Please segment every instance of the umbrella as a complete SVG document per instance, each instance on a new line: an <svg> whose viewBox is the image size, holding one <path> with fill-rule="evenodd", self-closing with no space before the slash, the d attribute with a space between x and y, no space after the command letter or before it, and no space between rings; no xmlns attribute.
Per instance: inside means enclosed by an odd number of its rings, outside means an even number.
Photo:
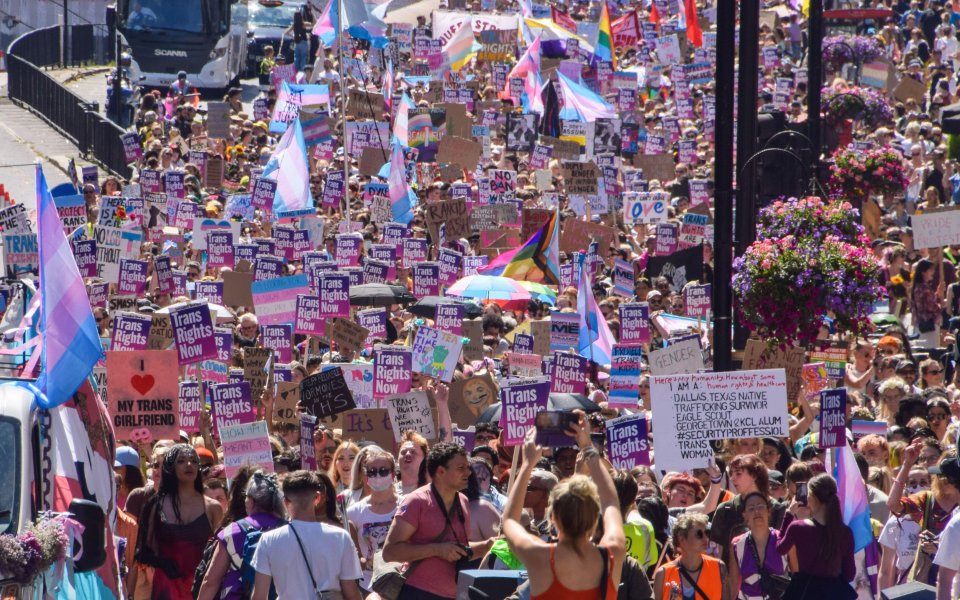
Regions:
<svg viewBox="0 0 960 600"><path fill-rule="evenodd" d="M349 293L350 304L356 306L386 307L395 304L406 304L416 301L415 297L404 287L400 286L375 283L351 286Z"/></svg>
<svg viewBox="0 0 960 600"><path fill-rule="evenodd" d="M590 400L585 396L580 394L560 393L550 393L547 410L570 412L576 409L580 409L587 413L599 412L600 408L597 404ZM477 418L477 422L490 422L499 423L501 411L501 403L495 403L487 407Z"/></svg>
<svg viewBox="0 0 960 600"><path fill-rule="evenodd" d="M526 281L518 281L519 285L528 291L534 299L553 305L556 304L557 291L541 283Z"/></svg>
<svg viewBox="0 0 960 600"><path fill-rule="evenodd" d="M446 295L491 300L504 307L514 303L523 308L531 297L531 293L521 287L517 281L506 277L482 275L471 275L458 280L446 291Z"/></svg>
<svg viewBox="0 0 960 600"><path fill-rule="evenodd" d="M426 296L415 304L407 308L407 310L417 316L430 319L435 319L436 310L436 306L440 304L460 304L465 306L465 317L470 318L475 318L481 316L483 309L473 302L466 302L454 300L450 298L441 296Z"/></svg>
<svg viewBox="0 0 960 600"><path fill-rule="evenodd" d="M216 319L235 319L236 315L229 309L221 305L209 302L207 304ZM160 309L154 312L157 314L168 314L173 310L187 305L189 303L178 303Z"/></svg>

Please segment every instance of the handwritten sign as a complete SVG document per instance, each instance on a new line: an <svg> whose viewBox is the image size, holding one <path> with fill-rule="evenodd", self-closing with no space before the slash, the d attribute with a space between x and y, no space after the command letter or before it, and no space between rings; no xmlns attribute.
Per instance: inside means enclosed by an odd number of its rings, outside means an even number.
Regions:
<svg viewBox="0 0 960 600"><path fill-rule="evenodd" d="M653 428L657 433L656 450L656 463L659 471L683 471L707 466L714 458L714 451L710 444L711 440L770 437L784 437L788 435L786 377L783 369L691 374L651 377L651 389Z"/></svg>
<svg viewBox="0 0 960 600"><path fill-rule="evenodd" d="M684 373L695 373L704 368L703 353L699 341L694 337L671 344L665 348L650 351L649 360L651 373L655 375L670 375Z"/></svg>
<svg viewBox="0 0 960 600"><path fill-rule="evenodd" d="M417 331L412 348L413 358L412 367L414 371L448 382L452 380L453 374L463 346L463 339L459 336L428 327L422 326Z"/></svg>
<svg viewBox="0 0 960 600"><path fill-rule="evenodd" d="M399 442L403 431L412 430L420 434L428 440L436 439L436 428L427 392L417 391L390 397L386 399L387 409L393 427L394 439Z"/></svg>
<svg viewBox="0 0 960 600"><path fill-rule="evenodd" d="M301 381L301 405L311 413L319 418L327 417L356 407L353 397L345 381L342 370L338 367L309 376Z"/></svg>
<svg viewBox="0 0 960 600"><path fill-rule="evenodd" d="M269 473L273 472L274 468L272 452L266 421L255 422L224 426L219 433L224 455L225 474L228 479L233 479L243 466L255 467Z"/></svg>

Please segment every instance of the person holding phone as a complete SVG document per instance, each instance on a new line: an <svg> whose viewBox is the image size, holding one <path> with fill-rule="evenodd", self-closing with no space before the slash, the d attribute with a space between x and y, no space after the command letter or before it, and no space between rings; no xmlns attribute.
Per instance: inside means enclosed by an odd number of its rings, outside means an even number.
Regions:
<svg viewBox="0 0 960 600"><path fill-rule="evenodd" d="M612 478L590 440L590 426L583 411L573 411L579 420L567 433L574 437L590 476L575 475L558 485L551 491L548 515L557 531L557 542L548 543L531 534L521 523L521 510L527 485L543 451L535 442L536 432L533 428L527 433L523 448L523 462L519 468L504 511L503 531L513 552L527 568L532 600L563 598L616 598L626 551L626 543L618 499ZM602 519L604 533L598 545L592 541L598 522Z"/></svg>
<svg viewBox="0 0 960 600"><path fill-rule="evenodd" d="M798 518L789 524L782 538L777 544L779 554L787 557L792 577L782 600L798 600L802 598L829 598L833 600L854 599L858 595L850 583L856 575L853 534L849 527L844 524L836 482L830 475L822 473L813 477L806 485L798 484L796 497L788 510ZM799 518L809 510L810 518Z"/></svg>

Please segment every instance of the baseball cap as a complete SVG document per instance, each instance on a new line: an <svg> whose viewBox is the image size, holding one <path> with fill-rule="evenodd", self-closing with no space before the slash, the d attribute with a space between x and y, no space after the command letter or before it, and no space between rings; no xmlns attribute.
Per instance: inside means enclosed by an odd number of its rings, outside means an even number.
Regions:
<svg viewBox="0 0 960 600"><path fill-rule="evenodd" d="M944 476L953 481L960 482L960 459L956 458L947 458L940 461L938 465L928 468L928 473L938 475Z"/></svg>
<svg viewBox="0 0 960 600"><path fill-rule="evenodd" d="M114 468L117 468L125 466L135 468L139 468L140 464L140 458L138 452L134 448L127 446L121 446L117 448L116 453Z"/></svg>

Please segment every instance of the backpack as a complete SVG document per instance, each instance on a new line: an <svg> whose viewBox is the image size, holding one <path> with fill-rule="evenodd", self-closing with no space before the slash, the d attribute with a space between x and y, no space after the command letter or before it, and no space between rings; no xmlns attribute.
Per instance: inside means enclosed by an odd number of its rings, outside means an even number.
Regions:
<svg viewBox="0 0 960 600"><path fill-rule="evenodd" d="M195 572L191 590L192 597L197 598L203 581L210 566L216 546L219 542L218 535L222 528L211 536L204 547L200 561Z"/></svg>
<svg viewBox="0 0 960 600"><path fill-rule="evenodd" d="M256 529L244 518L237 523L244 534L244 541L240 555L242 560L238 570L241 576L241 595L245 600L252 597L256 573L252 565L253 557L262 534L269 530ZM277 600L277 595L274 584L272 581L268 596L269 600ZM276 526L285 525L286 521L279 521ZM230 561L233 562L233 556Z"/></svg>

